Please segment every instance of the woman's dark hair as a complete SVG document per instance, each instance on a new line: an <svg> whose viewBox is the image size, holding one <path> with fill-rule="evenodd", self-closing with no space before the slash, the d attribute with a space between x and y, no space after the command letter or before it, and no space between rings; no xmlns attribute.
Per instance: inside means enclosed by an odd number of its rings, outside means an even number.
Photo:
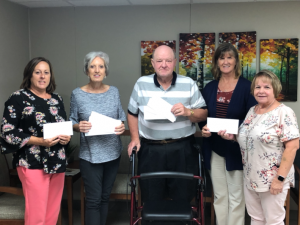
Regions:
<svg viewBox="0 0 300 225"><path fill-rule="evenodd" d="M31 78L33 74L33 72L37 64L41 62L45 62L49 65L50 71L50 82L46 89L46 92L50 94L53 93L56 88L55 80L50 61L43 57L38 57L31 59L26 66L23 73L23 80L20 87L22 89L27 88L25 89L30 89L31 85Z"/></svg>
<svg viewBox="0 0 300 225"><path fill-rule="evenodd" d="M232 44L228 43L221 43L215 52L213 56L212 63L212 68L211 70L215 80L219 80L220 79L222 74L219 67L218 66L218 59L222 57L227 53L228 53L234 57L236 61L235 72L235 78L238 78L241 74L241 66L239 57L238 52L234 46Z"/></svg>

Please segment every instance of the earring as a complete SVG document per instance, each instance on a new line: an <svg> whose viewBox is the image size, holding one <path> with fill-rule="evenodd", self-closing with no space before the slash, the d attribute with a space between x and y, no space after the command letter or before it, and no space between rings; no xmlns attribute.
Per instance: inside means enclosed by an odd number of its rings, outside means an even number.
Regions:
<svg viewBox="0 0 300 225"><path fill-rule="evenodd" d="M104 78L106 79L106 75Z"/></svg>

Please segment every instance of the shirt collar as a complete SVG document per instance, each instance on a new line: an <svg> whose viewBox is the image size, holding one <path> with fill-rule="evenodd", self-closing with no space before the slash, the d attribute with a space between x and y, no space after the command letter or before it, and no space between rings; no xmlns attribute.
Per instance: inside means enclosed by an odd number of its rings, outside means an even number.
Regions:
<svg viewBox="0 0 300 225"><path fill-rule="evenodd" d="M173 75L172 73L173 77L171 85L175 85L177 77L177 75L173 70ZM154 82L157 87L160 87L161 86L158 81L157 79L157 75L155 72L154 78Z"/></svg>

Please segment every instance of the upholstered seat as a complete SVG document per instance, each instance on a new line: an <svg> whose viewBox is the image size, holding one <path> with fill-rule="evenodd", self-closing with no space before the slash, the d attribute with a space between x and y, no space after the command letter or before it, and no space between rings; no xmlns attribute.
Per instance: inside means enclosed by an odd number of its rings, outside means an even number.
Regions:
<svg viewBox="0 0 300 225"><path fill-rule="evenodd" d="M16 187L11 187L10 184L14 184L18 183L11 180L18 177L16 171L17 170L9 169L7 160L5 155L0 154L0 225L24 225L25 204L25 200L22 188ZM57 224L61 225L61 212Z"/></svg>
<svg viewBox="0 0 300 225"><path fill-rule="evenodd" d="M24 219L25 205L25 200L23 196L16 195L8 193L5 193L0 196L0 221L1 219L12 220L22 220Z"/></svg>
<svg viewBox="0 0 300 225"><path fill-rule="evenodd" d="M18 225L24 224L25 201L22 189L14 187L10 187L10 170L5 155L0 154L0 224L9 225L9 224Z"/></svg>
<svg viewBox="0 0 300 225"><path fill-rule="evenodd" d="M151 202L145 202L143 207L142 216L143 220L148 220L152 221L157 220L165 220L172 221L172 220L176 221L180 220L184 221L188 221L192 220L193 216L190 203L186 201L164 200L165 201Z"/></svg>

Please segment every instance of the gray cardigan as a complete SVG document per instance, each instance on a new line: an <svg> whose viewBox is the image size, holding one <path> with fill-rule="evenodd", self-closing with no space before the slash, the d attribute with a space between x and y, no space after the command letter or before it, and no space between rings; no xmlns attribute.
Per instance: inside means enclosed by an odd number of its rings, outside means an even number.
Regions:
<svg viewBox="0 0 300 225"><path fill-rule="evenodd" d="M82 90L78 87L72 91L70 107L70 119L73 124L77 124L81 121L88 121L92 111L108 116L112 118L117 119L124 121L126 120L126 116L122 108L119 95L118 89L114 86L110 86L109 90L104 93L88 93ZM121 141L119 136L114 134L94 136L90 136L86 137L83 133L80 133L80 150L79 157L83 159L92 163L101 163L111 161L118 158L120 155L122 150L122 146Z"/></svg>

